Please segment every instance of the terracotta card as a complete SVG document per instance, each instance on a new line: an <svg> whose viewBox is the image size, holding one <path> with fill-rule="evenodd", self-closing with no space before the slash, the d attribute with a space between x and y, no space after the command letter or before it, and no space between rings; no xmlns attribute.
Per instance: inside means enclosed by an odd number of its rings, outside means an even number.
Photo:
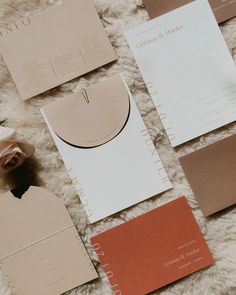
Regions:
<svg viewBox="0 0 236 295"><path fill-rule="evenodd" d="M167 190L172 187L169 179L136 105L125 81L121 75L117 75L94 84L79 92L45 106L42 110L42 114L74 184L89 219L91 223L95 222Z"/></svg>
<svg viewBox="0 0 236 295"><path fill-rule="evenodd" d="M182 157L179 159L190 185L194 193L205 216L212 214L236 203L236 183L235 179L236 163L236 134L221 141L215 143Z"/></svg>
<svg viewBox="0 0 236 295"><path fill-rule="evenodd" d="M210 265L214 262L212 256L184 196L134 219L96 236L91 239L93 246L108 277L115 295L141 295L149 293L168 284Z"/></svg>
<svg viewBox="0 0 236 295"><path fill-rule="evenodd" d="M144 3L147 10L149 14L150 18L154 18L170 11L188 3L192 2L192 0L167 0L169 1L163 0L143 0ZM210 4L218 23L224 22L225 21L231 18L236 16L236 0L209 0L209 4Z"/></svg>
<svg viewBox="0 0 236 295"><path fill-rule="evenodd" d="M4 194L0 198L0 234L1 238L0 251L0 268L12 289L19 295L58 295L87 282L97 278L97 274L80 237L64 205L56 196L42 188L35 187L31 187L21 196L18 192L10 191Z"/></svg>
<svg viewBox="0 0 236 295"><path fill-rule="evenodd" d="M57 5L38 14L20 19L15 23L6 27L0 28L0 50L16 85L21 97L25 100L48 90L72 79L95 69L115 60L116 56L91 0L67 0L63 4Z"/></svg>

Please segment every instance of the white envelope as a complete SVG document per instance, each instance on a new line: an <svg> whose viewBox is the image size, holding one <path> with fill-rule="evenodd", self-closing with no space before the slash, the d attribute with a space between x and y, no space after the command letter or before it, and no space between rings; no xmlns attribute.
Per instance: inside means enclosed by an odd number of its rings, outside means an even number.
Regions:
<svg viewBox="0 0 236 295"><path fill-rule="evenodd" d="M236 117L236 68L232 58L207 0L197 0L154 19L126 32L127 39L151 96L158 111L163 124L173 147L181 144L233 121Z"/></svg>
<svg viewBox="0 0 236 295"><path fill-rule="evenodd" d="M118 75L88 87L85 91L70 96L43 108L42 113L49 129L73 181L91 223L95 222L155 195L165 191L171 188L171 184L161 161L154 146L127 85L121 76ZM100 123L106 122L105 128L110 120L111 127L118 117L123 119L123 124L119 125L117 130L112 137L96 146L92 147L79 146L79 141L91 133L93 124L95 131L100 132ZM90 116L90 108L97 107L97 115ZM94 123L100 112L104 112L102 119ZM82 112L81 108L87 108L86 114ZM89 101L83 99L85 92ZM111 108L114 104L118 104L115 108ZM80 125L74 122L80 120ZM87 124L81 120L88 120ZM77 112L79 119L75 118ZM111 132L105 131L110 136ZM73 119L69 118L70 113ZM119 107L123 102L123 107ZM110 100L112 103L109 107Z"/></svg>

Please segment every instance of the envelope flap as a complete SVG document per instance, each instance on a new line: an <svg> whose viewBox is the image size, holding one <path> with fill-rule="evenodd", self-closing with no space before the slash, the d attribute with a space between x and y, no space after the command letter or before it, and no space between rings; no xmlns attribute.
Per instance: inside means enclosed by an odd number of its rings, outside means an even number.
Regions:
<svg viewBox="0 0 236 295"><path fill-rule="evenodd" d="M11 255L39 241L55 234L66 228L73 226L72 221L64 205L55 195L44 189L32 186L24 194L21 199L16 198L10 191L0 196L0 234L1 238L0 249L0 261L5 257Z"/></svg>
<svg viewBox="0 0 236 295"><path fill-rule="evenodd" d="M111 78L93 85L76 94L74 94L59 101L51 104L47 106L43 109L54 131L61 139L70 144L75 146L87 148L95 147L104 144L117 136L126 124L130 110L130 102L127 90L120 75L118 75Z"/></svg>

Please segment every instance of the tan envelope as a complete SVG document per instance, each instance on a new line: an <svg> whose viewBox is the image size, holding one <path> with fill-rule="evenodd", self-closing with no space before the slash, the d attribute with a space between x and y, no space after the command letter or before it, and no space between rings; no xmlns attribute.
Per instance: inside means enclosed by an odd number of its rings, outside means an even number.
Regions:
<svg viewBox="0 0 236 295"><path fill-rule="evenodd" d="M235 179L236 163L236 135L232 136L220 141L194 152L184 156L179 159L186 176L203 212L205 216L212 214L236 203L236 183Z"/></svg>
<svg viewBox="0 0 236 295"><path fill-rule="evenodd" d="M150 18L154 18L168 12L181 6L191 2L193 0L143 0L144 3L147 10L149 14ZM220 23L229 19L235 16L236 16L236 0L209 0L209 1L218 23Z"/></svg>
<svg viewBox="0 0 236 295"><path fill-rule="evenodd" d="M14 24L0 28L0 50L16 85L21 97L25 100L48 90L72 79L95 69L113 61L117 58L91 0L67 0L63 4L55 6L35 15L26 18L20 19Z"/></svg>
<svg viewBox="0 0 236 295"><path fill-rule="evenodd" d="M0 267L3 271L10 285L16 290L16 294L23 295L46 295L61 294L69 290L96 278L97 274L73 223L66 209L61 201L56 196L42 188L36 187L30 187L23 195L21 199L14 196L10 191L0 196L0 234L1 238L0 251Z"/></svg>

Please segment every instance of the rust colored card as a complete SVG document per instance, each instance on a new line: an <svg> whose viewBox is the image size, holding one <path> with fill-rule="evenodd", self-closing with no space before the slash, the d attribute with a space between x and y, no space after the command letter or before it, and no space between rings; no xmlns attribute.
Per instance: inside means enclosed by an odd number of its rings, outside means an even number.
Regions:
<svg viewBox="0 0 236 295"><path fill-rule="evenodd" d="M236 184L235 180L236 162L236 135L234 135L184 156L179 159L191 187L205 216L208 216L232 205L236 204Z"/></svg>
<svg viewBox="0 0 236 295"><path fill-rule="evenodd" d="M213 264L213 258L195 220L190 208L185 197L181 197L134 219L96 236L91 239L93 246L108 277L115 295L141 295L146 294L184 277L194 272Z"/></svg>
<svg viewBox="0 0 236 295"><path fill-rule="evenodd" d="M150 18L154 18L168 12L181 6L189 3L193 1L191 0L167 0L169 1L163 0L143 0L146 8L149 14ZM209 3L214 13L218 23L224 22L225 21L235 16L236 16L236 0L209 0Z"/></svg>

